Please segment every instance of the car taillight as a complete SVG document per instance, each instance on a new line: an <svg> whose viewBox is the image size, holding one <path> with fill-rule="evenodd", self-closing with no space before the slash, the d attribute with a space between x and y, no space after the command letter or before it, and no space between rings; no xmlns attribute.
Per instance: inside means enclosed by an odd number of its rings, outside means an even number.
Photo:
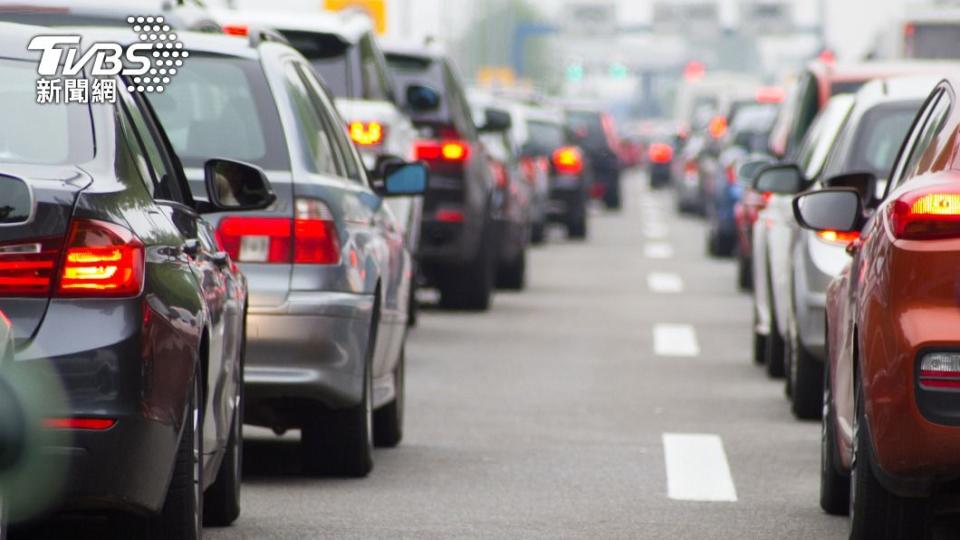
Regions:
<svg viewBox="0 0 960 540"><path fill-rule="evenodd" d="M35 241L24 241L0 246L0 297L46 297L50 295L55 269L62 245L61 237Z"/></svg>
<svg viewBox="0 0 960 540"><path fill-rule="evenodd" d="M76 219L72 222L57 285L57 296L67 297L135 296L141 292L144 278L144 246L132 232L116 224L96 220Z"/></svg>
<svg viewBox="0 0 960 540"><path fill-rule="evenodd" d="M816 232L818 239L826 243L833 244L846 245L859 238L860 234L858 231L844 231L824 230Z"/></svg>
<svg viewBox="0 0 960 540"><path fill-rule="evenodd" d="M463 223L465 220L465 216L462 210L449 208L442 208L435 211L435 219L440 222L449 223Z"/></svg>
<svg viewBox="0 0 960 540"><path fill-rule="evenodd" d="M42 423L45 428L50 429L71 429L94 430L106 430L112 428L116 423L116 419L110 418L76 417L69 417L67 418L45 418Z"/></svg>
<svg viewBox="0 0 960 540"><path fill-rule="evenodd" d="M245 37L249 36L249 26L244 24L228 24L230 23L221 25L221 28L224 34L228 35L241 37Z"/></svg>
<svg viewBox="0 0 960 540"><path fill-rule="evenodd" d="M932 352L924 355L921 359L919 383L921 387L943 389L960 389L960 353L954 352Z"/></svg>
<svg viewBox="0 0 960 540"><path fill-rule="evenodd" d="M386 135L386 128L380 122L365 122L355 121L350 123L348 127L350 136L354 143L361 146L381 145Z"/></svg>
<svg viewBox="0 0 960 540"><path fill-rule="evenodd" d="M251 263L286 264L337 264L340 260L340 246L333 214L323 202L315 199L298 198L295 202L295 215L293 219L282 217L250 217L230 216L221 220L217 230L217 237L223 248L235 261Z"/></svg>
<svg viewBox="0 0 960 540"><path fill-rule="evenodd" d="M737 172L736 168L732 165L726 167L726 177L728 185L732 185L736 184L737 180Z"/></svg>
<svg viewBox="0 0 960 540"><path fill-rule="evenodd" d="M728 127L726 118L722 116L716 116L709 122L708 131L712 138L719 139L723 137L727 132Z"/></svg>
<svg viewBox="0 0 960 540"><path fill-rule="evenodd" d="M670 145L663 143L652 143L648 150L648 157L651 162L657 164L663 164L671 162L673 158L673 150Z"/></svg>
<svg viewBox="0 0 960 540"><path fill-rule="evenodd" d="M698 174L698 166L697 161L691 160L684 163L684 171L685 175L694 175Z"/></svg>
<svg viewBox="0 0 960 540"><path fill-rule="evenodd" d="M898 238L905 239L934 239L960 237L960 193L932 192L928 191L914 194L907 194L895 201L891 206L890 219L894 235Z"/></svg>
<svg viewBox="0 0 960 540"><path fill-rule="evenodd" d="M508 187L509 179L507 169L502 163L494 162L492 166L493 173L495 184L498 189L502 189Z"/></svg>
<svg viewBox="0 0 960 540"><path fill-rule="evenodd" d="M433 161L453 161L455 162L464 161L469 157L470 147L468 142L456 140L447 140L443 141L420 141L416 143L415 148L416 160Z"/></svg>
<svg viewBox="0 0 960 540"><path fill-rule="evenodd" d="M561 147L554 151L552 158L555 170L560 174L567 175L578 175L582 173L583 169L583 156L579 149L575 147Z"/></svg>

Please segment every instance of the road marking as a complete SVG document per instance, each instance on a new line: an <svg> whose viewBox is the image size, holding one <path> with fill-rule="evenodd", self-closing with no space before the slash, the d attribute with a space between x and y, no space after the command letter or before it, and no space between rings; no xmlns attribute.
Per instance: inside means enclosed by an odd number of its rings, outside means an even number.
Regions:
<svg viewBox="0 0 960 540"><path fill-rule="evenodd" d="M664 225L656 223L649 223L644 226L644 235L647 239L656 240L662 240L668 237L669 229Z"/></svg>
<svg viewBox="0 0 960 540"><path fill-rule="evenodd" d="M644 257L652 259L665 259L672 258L674 254L673 248L670 244L659 242L653 242L651 243L647 243L644 247Z"/></svg>
<svg viewBox="0 0 960 540"><path fill-rule="evenodd" d="M682 292L684 288L683 282L679 275L671 273L652 272L647 275L647 283L648 287L652 292L665 294Z"/></svg>
<svg viewBox="0 0 960 540"><path fill-rule="evenodd" d="M667 477L667 494L670 499L687 501L732 502L738 501L736 491L721 437L714 434L689 434L665 433L662 435Z"/></svg>
<svg viewBox="0 0 960 540"><path fill-rule="evenodd" d="M654 351L657 356L665 356L693 357L701 354L694 329L691 325L679 324L657 324L653 326Z"/></svg>

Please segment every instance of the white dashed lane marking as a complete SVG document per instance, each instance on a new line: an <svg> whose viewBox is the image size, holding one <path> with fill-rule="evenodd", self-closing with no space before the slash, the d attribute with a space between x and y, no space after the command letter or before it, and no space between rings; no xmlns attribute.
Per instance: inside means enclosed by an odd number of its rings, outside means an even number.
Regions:
<svg viewBox="0 0 960 540"><path fill-rule="evenodd" d="M695 357L701 354L694 328L690 325L680 324L656 324L653 329L654 345L654 353L659 356Z"/></svg>
<svg viewBox="0 0 960 540"><path fill-rule="evenodd" d="M673 257L674 253L673 248L670 244L657 242L653 242L651 243L647 243L644 248L644 257L651 259L668 259Z"/></svg>
<svg viewBox="0 0 960 540"><path fill-rule="evenodd" d="M670 499L687 501L732 502L737 501L736 490L724 449L721 437L714 434L691 434L666 433L662 434L667 480L667 494Z"/></svg>
<svg viewBox="0 0 960 540"><path fill-rule="evenodd" d="M652 272L647 275L647 283L649 290L655 293L668 294L679 293L683 291L684 287L683 280L677 275L672 273Z"/></svg>

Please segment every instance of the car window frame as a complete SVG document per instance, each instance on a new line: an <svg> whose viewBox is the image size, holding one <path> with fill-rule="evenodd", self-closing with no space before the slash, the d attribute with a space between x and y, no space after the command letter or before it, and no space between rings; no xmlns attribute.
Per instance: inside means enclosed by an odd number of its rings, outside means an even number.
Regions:
<svg viewBox="0 0 960 540"><path fill-rule="evenodd" d="M953 106L951 93L944 86L939 86L927 99L908 135L905 139L891 172L884 199L891 193L912 177L911 171L917 164L913 158L919 159L929 148L937 134L944 126L940 126L935 134L927 140L926 146L922 149L919 148L919 143L926 135L939 106L946 99L947 107L943 112L943 120L948 119Z"/></svg>
<svg viewBox="0 0 960 540"><path fill-rule="evenodd" d="M307 168L310 173L321 175L345 178L344 165L334 142L330 137L330 132L325 130L326 139L329 145L329 152L334 171L319 170L313 151L307 141L303 140L303 136L306 132L300 112L293 102L294 98L292 84L294 80L303 86L306 100L312 109L318 123L325 128L325 124L321 109L313 98L310 86L302 77L298 68L303 63L298 59L292 57L283 61L280 72L285 94L291 108L297 132L297 144L301 146L301 151L305 154L306 160L300 165Z"/></svg>

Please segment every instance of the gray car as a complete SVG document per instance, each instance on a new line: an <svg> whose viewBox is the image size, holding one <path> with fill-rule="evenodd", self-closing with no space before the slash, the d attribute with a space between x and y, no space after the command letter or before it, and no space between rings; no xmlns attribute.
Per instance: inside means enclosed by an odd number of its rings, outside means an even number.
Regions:
<svg viewBox="0 0 960 540"><path fill-rule="evenodd" d="M366 475L372 467L372 445L396 446L402 437L404 352L411 281L411 258L401 227L383 198L421 194L426 185L426 167L397 161L387 163L370 179L327 90L307 60L288 45L254 36L250 40L194 34L182 36L190 56L165 92L151 96L152 102L196 192L201 192L202 163L211 156L226 156L257 165L267 172L279 200L262 213L215 215L217 239L248 277L250 289L246 355L246 422L280 431L301 427L304 471L314 474Z"/></svg>

